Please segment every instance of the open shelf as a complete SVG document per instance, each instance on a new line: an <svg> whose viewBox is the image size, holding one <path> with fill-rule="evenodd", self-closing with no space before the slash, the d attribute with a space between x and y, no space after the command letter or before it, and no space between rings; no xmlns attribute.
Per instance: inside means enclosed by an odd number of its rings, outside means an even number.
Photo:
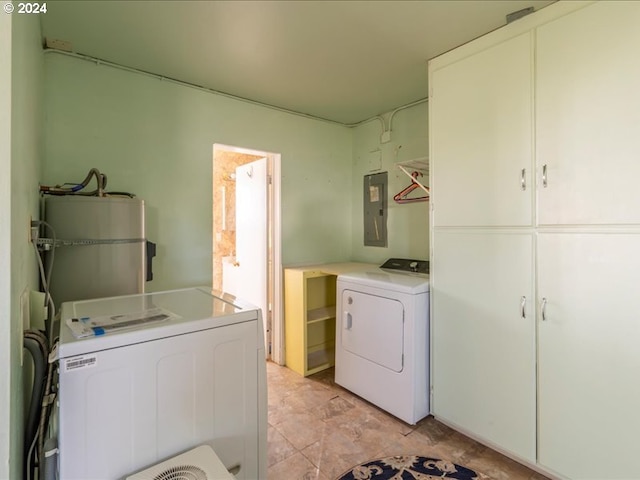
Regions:
<svg viewBox="0 0 640 480"><path fill-rule="evenodd" d="M336 309L335 305L331 306L327 306L314 309L307 311L307 324L310 324L330 319L335 318L336 313Z"/></svg>
<svg viewBox="0 0 640 480"><path fill-rule="evenodd" d="M335 347L333 343L329 344L326 344L310 347L307 353L307 368L308 374L313 374L330 367L334 365L335 353Z"/></svg>
<svg viewBox="0 0 640 480"><path fill-rule="evenodd" d="M322 272L316 268L295 267L285 269L284 273L285 333L285 360L288 367L304 376L315 373L334 365L335 351L336 307L336 291L337 275Z"/></svg>

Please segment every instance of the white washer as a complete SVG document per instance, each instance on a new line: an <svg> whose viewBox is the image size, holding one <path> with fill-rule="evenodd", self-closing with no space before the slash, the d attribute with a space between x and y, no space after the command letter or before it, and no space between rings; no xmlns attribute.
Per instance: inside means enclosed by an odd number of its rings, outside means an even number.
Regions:
<svg viewBox="0 0 640 480"><path fill-rule="evenodd" d="M262 324L260 310L227 294L192 288L188 289L64 303L62 307L59 350L60 372L58 435L60 456L59 479L118 479L203 444L209 444L225 466L236 478L245 480L266 479L266 433L267 425L266 370ZM74 319L95 330L96 335L80 338L75 337L65 321ZM115 321L130 321L127 329L112 329ZM92 326L99 322L106 327Z"/></svg>
<svg viewBox="0 0 640 480"><path fill-rule="evenodd" d="M336 358L335 369L335 382L409 424L414 424L429 414L429 274L397 272L378 269L370 272L358 272L339 275L337 281Z"/></svg>

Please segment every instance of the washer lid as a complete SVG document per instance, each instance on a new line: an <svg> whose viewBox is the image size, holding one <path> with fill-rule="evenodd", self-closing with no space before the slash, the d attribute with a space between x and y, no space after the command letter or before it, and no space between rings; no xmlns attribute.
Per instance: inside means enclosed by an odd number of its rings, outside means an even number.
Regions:
<svg viewBox="0 0 640 480"><path fill-rule="evenodd" d="M233 296L222 292L212 292L206 288L191 288L186 289L62 303L60 326L60 340L58 348L58 357L63 358L189 333L244 322L257 320L259 311L256 307ZM84 323L92 332L87 336L78 338L67 324L72 323Z"/></svg>
<svg viewBox="0 0 640 480"><path fill-rule="evenodd" d="M403 293L416 294L427 292L429 291L429 276L424 274L395 273L379 270L374 271L355 272L343 274L338 276L338 281L344 281L361 285L374 287Z"/></svg>

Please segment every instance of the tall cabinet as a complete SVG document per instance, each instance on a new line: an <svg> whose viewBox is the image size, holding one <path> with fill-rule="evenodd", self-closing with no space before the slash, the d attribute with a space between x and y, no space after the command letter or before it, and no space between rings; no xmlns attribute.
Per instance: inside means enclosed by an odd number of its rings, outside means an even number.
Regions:
<svg viewBox="0 0 640 480"><path fill-rule="evenodd" d="M640 303L636 300L640 278L640 192L635 183L640 177L640 64L635 50L640 43L640 2L559 2L429 62L432 226L431 290L433 350L433 412L435 416L524 462L566 479L637 479L635 456L640 449L638 406L640 402Z"/></svg>
<svg viewBox="0 0 640 480"><path fill-rule="evenodd" d="M640 439L634 432L640 431L640 382L636 381L640 371L640 309L637 300L640 282L640 190L636 183L640 176L640 64L637 51L640 40L640 2L599 2L541 26L537 30L536 110L537 114L536 147L541 178L538 197L538 293L542 304L539 331L539 462L572 478L638 479L636 456L640 449ZM615 459L610 465L605 459Z"/></svg>
<svg viewBox="0 0 640 480"><path fill-rule="evenodd" d="M432 188L438 193L432 200L432 219L433 225L431 278L438 289L433 314L434 412L454 424L470 430L497 445L508 445L520 456L530 461L535 460L535 332L533 319L533 269L532 107L531 100L532 68L532 33L526 32L433 71L431 76L430 125Z"/></svg>

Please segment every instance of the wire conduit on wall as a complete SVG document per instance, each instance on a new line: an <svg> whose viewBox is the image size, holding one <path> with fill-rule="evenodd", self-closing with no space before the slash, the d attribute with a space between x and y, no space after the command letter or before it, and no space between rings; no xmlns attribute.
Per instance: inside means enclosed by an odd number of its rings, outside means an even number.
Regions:
<svg viewBox="0 0 640 480"><path fill-rule="evenodd" d="M426 102L428 99L424 98L399 107L393 110L389 122L389 126L387 130L384 119L381 115L377 115L359 122L349 124L311 115L264 103L198 85L127 66L83 54L50 48L44 48L44 54L54 53L79 59L129 72L147 76L160 80L195 89L262 107L302 117L351 128L356 127L374 120L378 120L381 122L383 133L391 130L391 123L393 115L398 111L407 108Z"/></svg>

